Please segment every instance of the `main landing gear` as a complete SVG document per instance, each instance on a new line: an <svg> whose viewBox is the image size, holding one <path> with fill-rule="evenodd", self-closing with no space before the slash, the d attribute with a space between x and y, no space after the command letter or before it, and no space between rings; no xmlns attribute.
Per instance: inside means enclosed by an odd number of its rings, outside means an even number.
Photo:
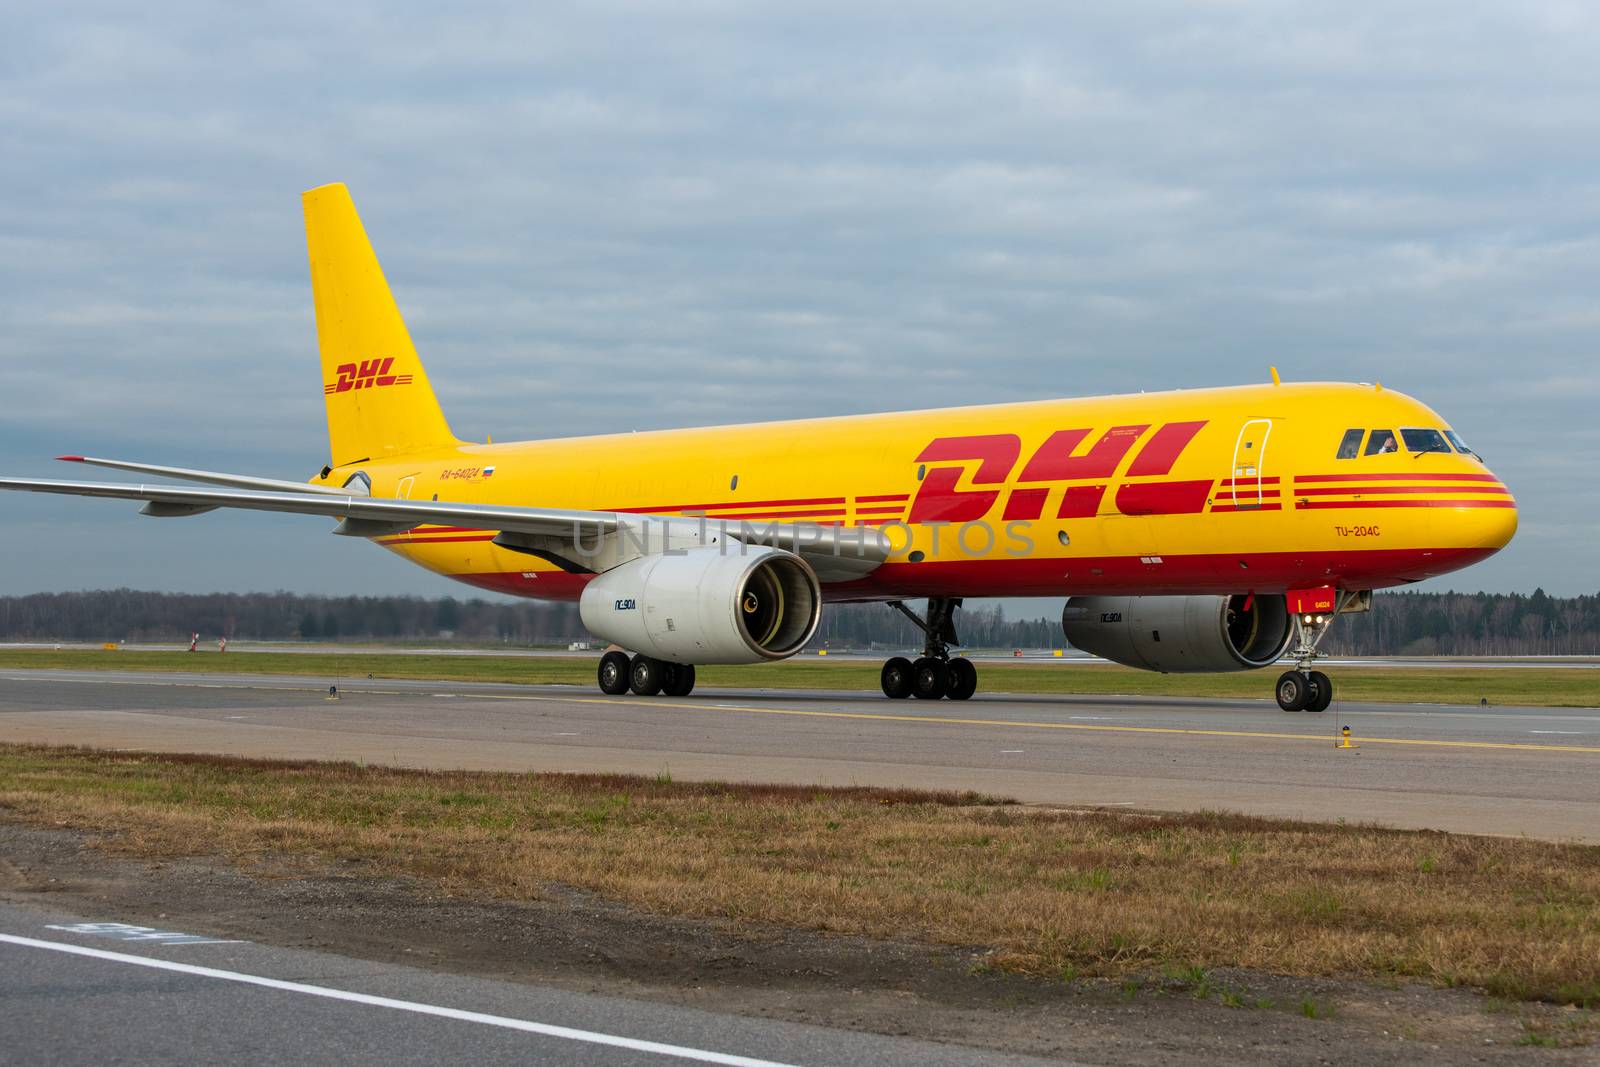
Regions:
<svg viewBox="0 0 1600 1067"><path fill-rule="evenodd" d="M889 601L889 606L905 615L926 634L924 655L913 662L903 657L894 657L885 662L881 674L881 685L886 696L898 699L910 696L931 700L946 697L953 700L968 700L977 689L977 671L969 659L949 656L950 646L959 644L953 620L955 610L962 602L961 598L929 598L926 621L898 601Z"/></svg>
<svg viewBox="0 0 1600 1067"><path fill-rule="evenodd" d="M598 666L598 683L601 691L609 695L620 695L629 691L641 696L665 695L681 697L690 695L695 685L695 667L690 664L677 664L640 655L630 657L622 651L610 651L603 656Z"/></svg>
<svg viewBox="0 0 1600 1067"><path fill-rule="evenodd" d="M1333 695L1333 685L1327 675L1312 668L1319 655L1318 646L1336 617L1349 600L1359 594L1337 594L1335 611L1328 614L1297 614L1292 616L1298 639L1296 647L1288 654L1295 659L1296 667L1280 675L1276 684L1275 695L1281 709L1288 712L1304 711L1321 712L1329 708Z"/></svg>

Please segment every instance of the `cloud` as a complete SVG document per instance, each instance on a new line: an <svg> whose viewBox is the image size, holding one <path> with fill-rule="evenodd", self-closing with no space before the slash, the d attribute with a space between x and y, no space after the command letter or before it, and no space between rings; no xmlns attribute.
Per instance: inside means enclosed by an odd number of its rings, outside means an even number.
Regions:
<svg viewBox="0 0 1600 1067"><path fill-rule="evenodd" d="M1427 399L1490 456L1524 504L1524 538L1453 584L1576 590L1593 585L1595 555L1581 529L1600 515L1586 467L1595 367L1600 198L1599 18L1590 5L1540 2L1489 11L1431 2L1380 12L1301 3L1159 4L768 8L722 3L436 7L366 4L215 8L178 2L157 13L93 2L39 13L12 29L0 84L0 469L43 475L54 451L99 451L297 476L324 458L298 191L332 179L350 183L452 423L470 437L546 436L1263 380L1269 362L1292 377L1379 380ZM245 523L228 525L240 587L369 589L370 574L320 567ZM0 588L73 586L83 562L24 524L68 515L62 502L6 501L0 531L29 552L0 564ZM201 522L137 539L146 584L182 584ZM106 508L93 521L122 536L136 521ZM435 578L407 572L404 588L438 590Z"/></svg>

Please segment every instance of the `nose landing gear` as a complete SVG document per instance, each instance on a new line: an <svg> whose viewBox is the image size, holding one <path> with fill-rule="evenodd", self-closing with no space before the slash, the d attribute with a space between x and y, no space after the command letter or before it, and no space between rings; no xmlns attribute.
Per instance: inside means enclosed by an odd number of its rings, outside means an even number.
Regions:
<svg viewBox="0 0 1600 1067"><path fill-rule="evenodd" d="M1295 661L1295 667L1279 676L1274 694L1281 709L1288 712L1304 711L1321 712L1328 708L1333 698L1333 684L1325 673L1312 669L1319 655L1318 646L1337 616L1354 605L1354 610L1364 610L1356 602L1368 594L1341 591L1336 594L1335 607L1331 613L1301 614L1292 615L1298 641L1289 654Z"/></svg>
<svg viewBox="0 0 1600 1067"><path fill-rule="evenodd" d="M955 611L962 602L961 598L934 597L929 599L926 620L918 616L898 600L889 602L889 606L905 615L926 635L924 654L914 662L901 657L894 657L885 662L881 674L881 687L886 696L897 699L913 696L919 699L934 700L945 698L966 701L976 692L978 671L968 659L949 656L950 647L959 644L953 621Z"/></svg>

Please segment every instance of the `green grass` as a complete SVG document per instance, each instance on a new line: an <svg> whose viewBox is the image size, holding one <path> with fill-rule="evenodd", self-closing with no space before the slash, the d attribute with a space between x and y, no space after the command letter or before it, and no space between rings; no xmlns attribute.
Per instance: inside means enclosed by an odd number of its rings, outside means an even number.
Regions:
<svg viewBox="0 0 1600 1067"><path fill-rule="evenodd" d="M182 651L2 650L0 668L215 672L311 676L334 683L370 677L380 678L594 686L597 655L551 657L372 654L363 652L293 654L273 652L186 653ZM1450 703L1576 707L1600 707L1600 669L1443 667L1435 669L1385 668L1334 669L1332 673L1341 700ZM1161 675L1100 663L988 663L980 665L982 692L1242 698L1268 699L1275 670L1218 675ZM712 687L878 691L880 663L802 656L776 664L700 667L697 684Z"/></svg>

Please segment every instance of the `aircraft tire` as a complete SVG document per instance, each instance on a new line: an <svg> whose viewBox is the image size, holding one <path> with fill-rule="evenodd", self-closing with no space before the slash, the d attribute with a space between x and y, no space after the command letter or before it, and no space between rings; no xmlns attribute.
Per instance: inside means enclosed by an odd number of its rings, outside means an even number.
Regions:
<svg viewBox="0 0 1600 1067"><path fill-rule="evenodd" d="M1313 691L1305 706L1305 710L1312 712L1323 712L1330 706L1333 693L1332 683L1326 674L1314 670L1309 676Z"/></svg>
<svg viewBox="0 0 1600 1067"><path fill-rule="evenodd" d="M665 678L664 664L660 661L641 655L635 655L630 663L629 676L629 686L633 693L640 696L654 696L660 692Z"/></svg>
<svg viewBox="0 0 1600 1067"><path fill-rule="evenodd" d="M599 663L597 677L599 689L607 695L621 695L628 691L630 683L630 662L627 654L619 651L606 652Z"/></svg>
<svg viewBox="0 0 1600 1067"><path fill-rule="evenodd" d="M912 666L911 685L911 694L918 699L934 700L943 698L949 690L951 678L949 667L942 661L931 657L919 658Z"/></svg>
<svg viewBox="0 0 1600 1067"><path fill-rule="evenodd" d="M948 668L950 681L946 694L948 699L961 701L969 699L976 691L978 680L976 668L967 658L956 658L949 661Z"/></svg>
<svg viewBox="0 0 1600 1067"><path fill-rule="evenodd" d="M911 695L912 688L913 666L910 661L902 657L892 657L884 663L880 676L880 683L885 696L894 699L903 699Z"/></svg>
<svg viewBox="0 0 1600 1067"><path fill-rule="evenodd" d="M1295 712L1304 710L1311 695L1311 688L1306 677L1296 669L1282 673L1277 681L1275 695L1280 708L1287 712Z"/></svg>
<svg viewBox="0 0 1600 1067"><path fill-rule="evenodd" d="M664 683L662 691L665 695L676 697L687 697L692 691L695 684L695 667L691 664L670 664L669 679Z"/></svg>

